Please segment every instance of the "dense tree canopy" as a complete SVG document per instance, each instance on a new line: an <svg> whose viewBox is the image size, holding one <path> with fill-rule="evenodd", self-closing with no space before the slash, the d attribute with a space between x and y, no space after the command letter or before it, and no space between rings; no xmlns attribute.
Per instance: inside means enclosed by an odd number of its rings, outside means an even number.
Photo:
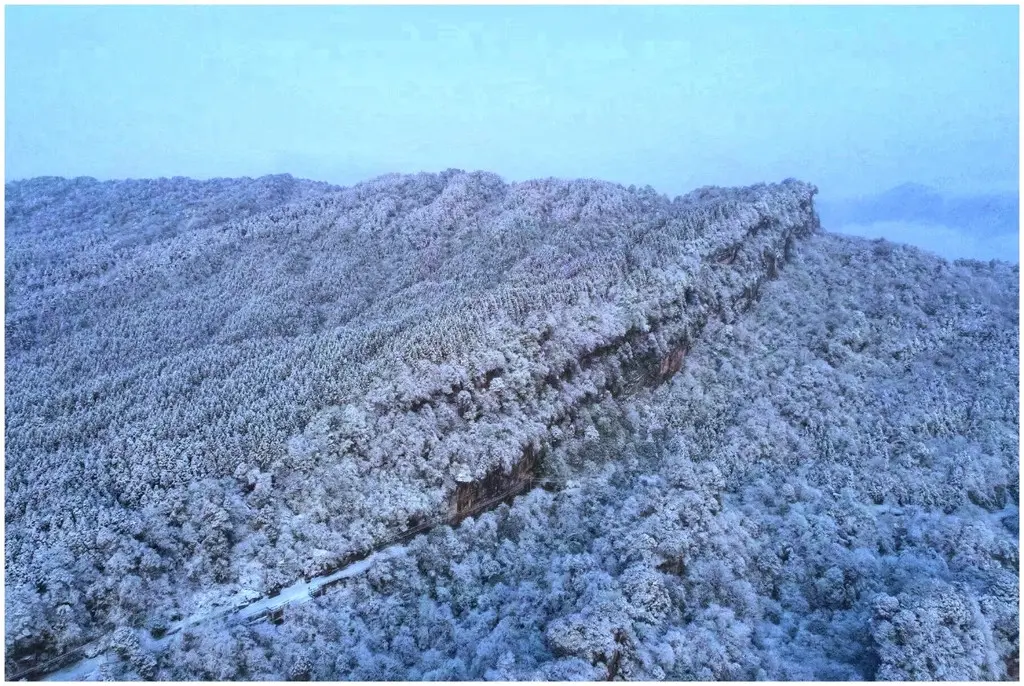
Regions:
<svg viewBox="0 0 1024 686"><path fill-rule="evenodd" d="M811 186L795 181L737 189L704 188L672 201L651 191L592 181L506 183L491 174L392 175L345 189L290 179L124 181L41 179L7 184L6 232L7 656L55 653L105 635L116 658L103 668L122 678L514 679L639 678L1002 678L1017 647L1018 269L1000 263L946 262L914 249L817 233ZM371 547L417 520L445 514L458 483L514 467L527 447L544 452L543 470L565 487L534 491L492 512L414 539L332 592L293 610L279 627L213 621L174 636L163 652L150 644L151 631L233 594L266 593Z"/></svg>

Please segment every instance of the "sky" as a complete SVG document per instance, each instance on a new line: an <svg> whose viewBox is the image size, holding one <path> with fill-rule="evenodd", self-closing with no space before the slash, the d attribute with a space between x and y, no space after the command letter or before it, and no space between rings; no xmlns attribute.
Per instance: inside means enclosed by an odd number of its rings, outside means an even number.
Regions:
<svg viewBox="0 0 1024 686"><path fill-rule="evenodd" d="M383 173L483 169L513 181L539 177L589 177L652 187L673 196L703 185L739 185L795 177L816 183L825 197L854 197L913 182L960 194L1017 191L1019 180L1018 7L928 6L467 7L10 6L6 7L6 179L47 175L116 178L182 175L200 178L285 173L347 185Z"/></svg>

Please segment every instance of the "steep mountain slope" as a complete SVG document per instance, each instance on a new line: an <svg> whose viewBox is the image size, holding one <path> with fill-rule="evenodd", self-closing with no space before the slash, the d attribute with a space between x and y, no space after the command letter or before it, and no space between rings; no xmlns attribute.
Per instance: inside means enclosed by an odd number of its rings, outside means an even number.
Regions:
<svg viewBox="0 0 1024 686"><path fill-rule="evenodd" d="M649 679L958 680L1015 678L1019 651L1018 268L1003 263L945 262L920 250L822 233L797 244L779 279L765 284L758 304L731 324L708 326L671 382L606 405L593 433L566 441L580 462L563 489L536 490L452 529L444 526L415 540L328 595L287 611L280 626L214 623L173 638L168 651L153 655L128 635L121 640L122 658L105 673L193 679Z"/></svg>
<svg viewBox="0 0 1024 686"><path fill-rule="evenodd" d="M596 181L505 183L491 174L451 172L381 178L348 189L278 177L253 180L100 182L41 178L7 185L6 604L8 669L20 669L95 639L110 648L102 672L114 677L211 679L908 678L1000 679L1012 675L1018 650L1018 268L1002 263L946 262L919 250L819 232L812 186L794 181L742 189L703 189L677 199ZM281 626L213 619L154 643L163 629L231 597L264 594L342 563L409 529L442 522L308 604L288 609ZM538 474L551 485L527 491ZM518 491L514 502L480 513Z"/></svg>
<svg viewBox="0 0 1024 686"><path fill-rule="evenodd" d="M197 182L182 179L134 182L46 179L7 184L6 220L7 639L9 666L22 667L122 627L164 624L235 593L266 593L334 565L424 521L458 521L493 496L525 484L535 469L565 476L581 466L575 437L600 435L600 423L616 402L670 378L709 322L732 320L755 301L763 283L777 276L797 240L817 230L812 187L795 181L743 189L703 189L677 199L593 181L504 183L494 175L453 172L387 177L346 189L276 177L256 180Z"/></svg>

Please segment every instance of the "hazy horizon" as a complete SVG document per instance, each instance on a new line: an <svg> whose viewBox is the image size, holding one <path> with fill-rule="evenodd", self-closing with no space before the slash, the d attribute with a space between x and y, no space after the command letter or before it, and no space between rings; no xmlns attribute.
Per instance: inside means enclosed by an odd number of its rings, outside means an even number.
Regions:
<svg viewBox="0 0 1024 686"><path fill-rule="evenodd" d="M592 178L643 186L674 196L704 185L735 186L794 177L817 184L824 200L876 195L909 182L955 195L1017 193L1019 182L1018 7L736 7L724 6L626 7L437 7L27 6L6 8L6 180L54 175L106 179L186 176L197 179L278 174L348 185L387 173L437 172L449 168L491 171L512 182L535 178Z"/></svg>

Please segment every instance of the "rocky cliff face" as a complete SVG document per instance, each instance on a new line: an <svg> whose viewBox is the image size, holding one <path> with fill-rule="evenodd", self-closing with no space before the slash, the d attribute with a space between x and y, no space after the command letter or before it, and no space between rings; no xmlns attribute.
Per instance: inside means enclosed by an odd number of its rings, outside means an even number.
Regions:
<svg viewBox="0 0 1024 686"><path fill-rule="evenodd" d="M796 240L810 236L819 226L812 204L813 187L795 182L729 192L706 191L652 211L653 218L618 227L627 240L615 236L595 255L603 260L603 266L579 277L571 296L558 303L547 302L534 291L517 291L504 285L483 294L468 296L459 310L449 307L443 325L429 319L417 322L392 345L399 357L380 369L369 384L375 390L341 407L328 408L315 429L303 437L341 459L376 465L381 474L407 474L402 490L379 482L380 473L367 473L366 490L377 494L369 500L395 502L397 492L405 499L399 516L390 517L389 529L400 529L404 521L462 517L525 487L543 470L544 457L567 435L593 430L593 416L601 414L601 403L665 381L681 368L687 352L709 323L730 322L757 299L762 283L778 276ZM547 258L556 263L593 230L585 223L548 226L557 249ZM468 336L464 347L447 355L441 351L453 330ZM415 358L409 350L430 351Z"/></svg>
<svg viewBox="0 0 1024 686"><path fill-rule="evenodd" d="M542 420L543 426L522 448L522 457L509 472L507 464L494 465L481 480L477 470L475 479L459 478L452 509L456 516L526 484L525 474L539 475L541 455L558 442L557 436L571 430L581 408L597 405L603 397L623 398L644 386L651 387L666 381L681 369L687 353L709 322L729 322L754 303L765 280L777 277L779 268L787 260L794 240L808 236L819 226L807 199L804 216L789 224L773 217L763 217L747 226L735 243L699 257L701 266L691 283L703 285L702 289L691 285L682 289L669 287L649 306L632 313L632 318L643 322L580 351L578 358L565 362L560 370L532 378L533 388L523 385L527 393L513 396L526 407L513 413ZM501 404L502 400L491 388L491 381L503 377L506 367L500 364L487 371L470 393L470 402L480 405ZM440 402L457 404L461 386L418 402L416 406ZM596 309L616 304L613 299L596 299ZM534 369L553 366L543 362L545 348L539 344L540 362ZM496 423L494 418L480 417L477 424ZM584 389L582 393L572 392L577 386ZM503 385L501 392L512 390Z"/></svg>

